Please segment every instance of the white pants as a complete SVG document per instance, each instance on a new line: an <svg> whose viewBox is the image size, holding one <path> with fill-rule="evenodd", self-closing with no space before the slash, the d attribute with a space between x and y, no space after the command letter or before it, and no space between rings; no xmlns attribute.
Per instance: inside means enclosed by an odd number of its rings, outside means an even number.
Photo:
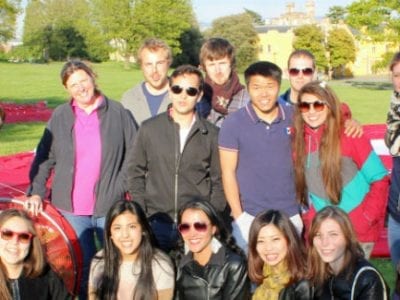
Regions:
<svg viewBox="0 0 400 300"><path fill-rule="evenodd" d="M236 220L232 222L232 234L236 241L236 244L248 255L248 243L250 227L255 217L245 212L243 212ZM301 235L304 226L301 218L299 213L289 218L295 227L299 235Z"/></svg>

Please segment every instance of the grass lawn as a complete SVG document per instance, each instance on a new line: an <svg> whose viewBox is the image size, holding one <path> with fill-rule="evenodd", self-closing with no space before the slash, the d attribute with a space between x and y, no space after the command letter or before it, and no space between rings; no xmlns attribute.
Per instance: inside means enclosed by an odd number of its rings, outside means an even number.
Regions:
<svg viewBox="0 0 400 300"><path fill-rule="evenodd" d="M0 101L24 103L34 102L45 99L50 107L54 107L66 101L68 97L61 83L59 76L63 63L39 64L12 64L0 62ZM370 79L361 80L356 79L351 81L334 81L328 82L337 93L340 99L350 106L354 118L363 124L374 123L384 123L386 118L391 90L389 82L374 81ZM141 72L133 67L128 70L124 68L123 64L109 62L93 65L98 77L98 85L103 92L112 99L119 100L124 92L132 86L142 80ZM37 123L5 124L0 133L0 156L35 149L46 123L36 122ZM377 266L392 289L394 285L394 275L390 262L386 259L372 259L373 264ZM282 91L286 90L289 84L285 79L282 84Z"/></svg>

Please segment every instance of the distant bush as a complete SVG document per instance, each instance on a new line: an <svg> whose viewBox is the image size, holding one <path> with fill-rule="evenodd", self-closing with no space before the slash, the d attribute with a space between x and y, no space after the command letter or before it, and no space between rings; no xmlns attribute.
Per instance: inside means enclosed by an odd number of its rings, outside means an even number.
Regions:
<svg viewBox="0 0 400 300"><path fill-rule="evenodd" d="M394 55L394 52L387 52L381 56L381 60L380 60L376 62L372 65L372 70L375 74L380 72L387 71L391 60Z"/></svg>

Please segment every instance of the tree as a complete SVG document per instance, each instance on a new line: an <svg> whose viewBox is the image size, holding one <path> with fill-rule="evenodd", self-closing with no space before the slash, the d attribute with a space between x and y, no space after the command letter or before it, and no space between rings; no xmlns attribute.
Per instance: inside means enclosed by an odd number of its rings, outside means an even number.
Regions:
<svg viewBox="0 0 400 300"><path fill-rule="evenodd" d="M134 30L138 38L135 49L147 38L152 37L157 37L161 38L171 47L174 54L179 54L181 51L179 39L183 33L193 27L198 27L196 22L190 0L138 0L134 8Z"/></svg>
<svg viewBox="0 0 400 300"><path fill-rule="evenodd" d="M73 54L96 61L100 61L107 58L108 54L108 46L101 32L92 21L92 13L88 2L79 0L44 0L40 1L30 1L27 6L24 27L23 43L30 48L33 59L40 60L46 60L50 58L57 60L63 60L69 57ZM68 35L68 39L62 37L62 32ZM82 47L86 45L78 51L77 47Z"/></svg>
<svg viewBox="0 0 400 300"><path fill-rule="evenodd" d="M257 60L259 48L258 45L259 39L256 31L253 25L253 18L246 13L241 14L233 15L219 18L214 21L210 30L209 30L204 34L208 37L221 37L227 39L234 46L236 54L236 62L239 70L243 70L250 64Z"/></svg>
<svg viewBox="0 0 400 300"><path fill-rule="evenodd" d="M190 29L182 33L179 41L180 43L182 52L174 57L172 66L175 67L184 64L190 64L195 66L199 66L199 54L201 46L203 41L203 37L198 28L190 28Z"/></svg>
<svg viewBox="0 0 400 300"><path fill-rule="evenodd" d="M327 72L328 66L328 61L326 55L325 35L319 27L315 25L304 25L294 29L294 34L295 36L293 44L293 48L297 50L298 49L302 49L309 50L314 55L316 59L316 63L319 68Z"/></svg>
<svg viewBox="0 0 400 300"><path fill-rule="evenodd" d="M245 12L245 13L249 14L252 18L253 22L253 24L258 25L265 25L265 21L262 16L258 13L249 9L244 8Z"/></svg>
<svg viewBox="0 0 400 300"><path fill-rule="evenodd" d="M134 50L135 40L139 38L134 34L134 21L133 10L135 2L134 0L93 0L91 1L94 12L94 22L99 25L104 35L106 40L114 44L118 44L118 49L126 58L127 63Z"/></svg>
<svg viewBox="0 0 400 300"><path fill-rule="evenodd" d="M329 58L330 68L335 77L340 76L341 77L345 75L344 72L345 66L349 63L355 61L356 57L356 49L353 37L348 31L342 28L331 29L327 41L327 47L329 54Z"/></svg>
<svg viewBox="0 0 400 300"><path fill-rule="evenodd" d="M337 24L341 21L344 21L346 16L347 11L345 7L339 6L333 6L329 8L329 11L327 15L326 16L330 19L331 23L336 24Z"/></svg>
<svg viewBox="0 0 400 300"><path fill-rule="evenodd" d="M346 23L355 28L365 33L358 36L360 38L366 37L371 38L375 41L387 41L392 42L398 45L400 30L400 6L398 0L358 0L360 1L355 1L347 7L347 12Z"/></svg>
<svg viewBox="0 0 400 300"><path fill-rule="evenodd" d="M10 39L14 36L16 22L16 18L19 11L19 0L0 0L0 42L4 42Z"/></svg>
<svg viewBox="0 0 400 300"><path fill-rule="evenodd" d="M109 40L116 40L120 42L120 51L128 58L137 51L139 47L146 38L155 37L162 38L172 49L175 55L182 52L180 41L182 34L192 28L198 27L196 22L190 0L92 0L97 11L97 20Z"/></svg>
<svg viewBox="0 0 400 300"><path fill-rule="evenodd" d="M395 53L393 52L386 52L381 56L381 60L378 61L373 64L372 69L374 73L376 73L380 71L383 71L388 70L390 63Z"/></svg>

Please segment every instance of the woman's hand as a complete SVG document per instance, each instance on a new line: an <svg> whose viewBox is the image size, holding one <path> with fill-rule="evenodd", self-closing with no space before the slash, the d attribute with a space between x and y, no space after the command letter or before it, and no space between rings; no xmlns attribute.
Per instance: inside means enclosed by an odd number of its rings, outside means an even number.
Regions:
<svg viewBox="0 0 400 300"><path fill-rule="evenodd" d="M27 199L24 204L24 208L30 213L35 216L36 216L42 211L43 207L42 200L40 196L38 195L33 195Z"/></svg>

